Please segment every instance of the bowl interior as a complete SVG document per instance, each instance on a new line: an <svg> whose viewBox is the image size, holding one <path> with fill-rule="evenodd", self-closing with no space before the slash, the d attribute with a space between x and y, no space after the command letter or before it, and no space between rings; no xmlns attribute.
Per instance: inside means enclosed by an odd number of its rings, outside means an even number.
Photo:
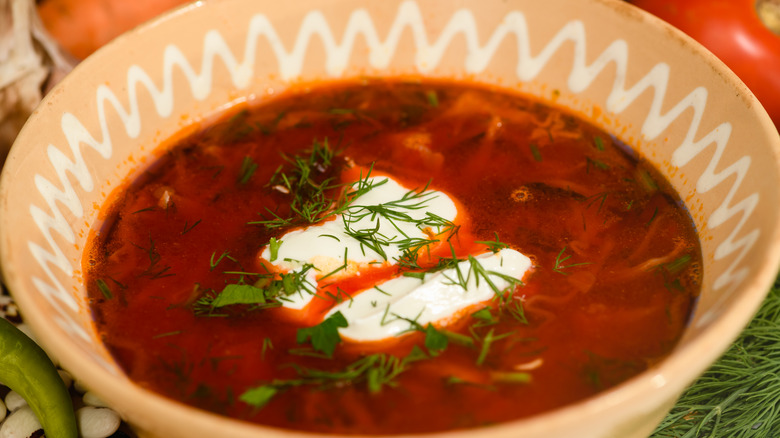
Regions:
<svg viewBox="0 0 780 438"><path fill-rule="evenodd" d="M236 436L256 432L257 428L204 414L191 418L193 410L150 394L127 381L98 340L89 313L81 269L84 245L100 219L99 209L111 191L155 158L158 145L240 102L266 99L292 85L337 78L369 76L431 76L475 81L513 89L569 109L615 135L660 169L681 195L699 230L704 260L702 294L689 327L673 356L649 371L592 400L536 418L496 427L491 434L514 436L521 427L530 436L547 436L553 430L578 436L629 436L627 431L645 435L688 383L721 353L751 317L774 278L780 252L778 244L779 166L780 141L769 118L746 87L709 53L678 32L623 2L602 0L503 1L485 9L478 1L462 1L456 9L448 1L329 2L299 1L280 8L272 1L225 0L193 3L121 37L82 63L48 96L23 129L5 165L0 190L0 246L4 277L29 322L49 352L142 430L179 437L189 427L208 436L220 427L232 427ZM159 426L160 414L173 425ZM604 420L604 412L619 413Z"/></svg>

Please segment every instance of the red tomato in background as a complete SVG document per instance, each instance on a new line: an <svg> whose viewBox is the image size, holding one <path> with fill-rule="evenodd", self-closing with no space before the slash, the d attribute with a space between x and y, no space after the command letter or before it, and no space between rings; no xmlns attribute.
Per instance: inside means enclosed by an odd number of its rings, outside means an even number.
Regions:
<svg viewBox="0 0 780 438"><path fill-rule="evenodd" d="M705 46L734 71L757 97L772 118L776 126L780 127L780 1L776 0L630 0L630 2L675 26ZM759 7L764 17L764 22L759 16Z"/></svg>

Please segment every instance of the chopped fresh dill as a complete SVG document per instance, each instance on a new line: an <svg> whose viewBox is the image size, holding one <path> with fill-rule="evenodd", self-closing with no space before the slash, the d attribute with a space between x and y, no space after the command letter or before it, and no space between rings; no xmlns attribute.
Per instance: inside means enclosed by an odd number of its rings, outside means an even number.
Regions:
<svg viewBox="0 0 780 438"><path fill-rule="evenodd" d="M280 121L286 116L287 112L285 111L280 111L272 121L268 124L255 123L256 128L264 135L269 135L275 131Z"/></svg>
<svg viewBox="0 0 780 438"><path fill-rule="evenodd" d="M657 216L659 210L658 207L655 207L654 211L651 217L646 224L647 228L648 227L653 223Z"/></svg>
<svg viewBox="0 0 780 438"><path fill-rule="evenodd" d="M442 258L436 266L427 272L433 272L445 269L453 269L455 274L455 279L449 275L443 274L447 281L445 284L456 285L460 287L464 290L468 290L469 283L473 277L474 285L479 287L480 281L484 281L494 293L494 298L498 299L503 302L511 296L510 291L518 285L522 285L522 281L513 277L491 270L486 269L479 261L478 259L470 255L466 259L468 269L464 271L462 264L465 261L457 258L454 248L450 242L452 258L448 259ZM499 288L493 280L493 278L498 278L507 282L508 286L504 288Z"/></svg>
<svg viewBox="0 0 780 438"><path fill-rule="evenodd" d="M595 136L594 139L594 143L597 149L597 150L602 151L606 150L605 149L604 143L602 138L599 136Z"/></svg>
<svg viewBox="0 0 780 438"><path fill-rule="evenodd" d="M321 142L315 140L311 149L291 158L283 155L291 169L285 171L285 166L280 166L268 182L267 187L280 187L283 192L289 194L292 198L290 202L291 217L282 217L267 208L266 211L272 218L249 222L249 224L262 225L270 229L296 224L314 224L341 213L357 198L386 181L376 182L370 178L372 167L367 171L365 176L361 173L358 181L351 184L336 183L332 177L322 178L332 166L332 162L339 152L331 149L327 139ZM330 196L336 192L341 192L336 199Z"/></svg>
<svg viewBox="0 0 780 438"><path fill-rule="evenodd" d="M212 271L218 266L221 261L225 258L232 261L236 262L238 261L234 258L230 256L228 251L223 251L223 252L215 261L214 258L217 252L213 252L210 259L210 271Z"/></svg>
<svg viewBox="0 0 780 438"><path fill-rule="evenodd" d="M298 356L311 357L322 359L330 359L330 357L324 353L316 351L311 347L304 347L300 348L292 348L287 350L287 353Z"/></svg>
<svg viewBox="0 0 780 438"><path fill-rule="evenodd" d="M537 145L533 143L532 142L529 146L533 159L537 162L542 162L543 158L539 149Z"/></svg>
<svg viewBox="0 0 780 438"><path fill-rule="evenodd" d="M96 282L98 288L101 292L105 298L109 300L113 298L113 294L111 290L108 286L105 281L101 279L97 279Z"/></svg>
<svg viewBox="0 0 780 438"><path fill-rule="evenodd" d="M172 268L169 266L159 266L158 264L161 258L160 254L158 253L150 231L149 236L149 247L147 248L131 242L132 245L146 253L149 260L149 265L138 277L148 277L152 279L158 279L175 275L176 274L167 272Z"/></svg>
<svg viewBox="0 0 780 438"><path fill-rule="evenodd" d="M494 335L494 329L490 329L490 330L481 340L481 345L480 352L476 360L476 365L482 365L486 359L493 344L495 342L505 338L513 334L515 332L509 332L498 335Z"/></svg>
<svg viewBox="0 0 780 438"><path fill-rule="evenodd" d="M237 182L242 185L245 185L253 175L258 167L258 164L249 156L245 156L242 161L239 172L239 175L237 179Z"/></svg>
<svg viewBox="0 0 780 438"><path fill-rule="evenodd" d="M331 234L322 234L317 237L325 237L332 238L338 242L342 241L336 236Z"/></svg>
<svg viewBox="0 0 780 438"><path fill-rule="evenodd" d="M174 331L158 334L153 336L152 338L155 339L172 336L178 335L183 333L183 331L181 330L176 330L178 331Z"/></svg>
<svg viewBox="0 0 780 438"><path fill-rule="evenodd" d="M385 260L388 258L385 249L387 247L392 243L390 239L379 232L380 224L377 220L375 227L356 230L351 228L347 216L342 216L345 227L345 234L359 242L362 254L366 254L365 250L367 248L377 254Z"/></svg>
<svg viewBox="0 0 780 438"><path fill-rule="evenodd" d="M265 337L262 344L261 351L261 357L264 361L267 352L268 350L272 350L274 347L271 339L267 337Z"/></svg>
<svg viewBox="0 0 780 438"><path fill-rule="evenodd" d="M297 378L282 380L278 379L249 389L240 395L239 399L245 403L256 408L262 408L279 392L296 386L311 386L322 389L336 386L355 385L365 385L370 393L378 393L385 387L393 387L397 386L396 378L408 369L409 365L417 361L429 358L421 349L415 346L408 355L402 358L383 353L367 355L356 360L348 365L342 371L328 371L291 365L297 373Z"/></svg>
<svg viewBox="0 0 780 438"><path fill-rule="evenodd" d="M408 212L424 209L429 202L437 196L436 192L428 191L430 182L421 189L410 190L398 199L380 204L374 205L352 205L344 209L342 218L345 229L345 233L360 243L361 251L365 254L366 249L373 251L385 260L388 258L386 248L392 245L398 246L402 253L400 263L412 267L417 267L415 253L440 240L409 237L398 224L402 222L412 224L420 230L435 229L437 235L453 230L455 226L452 222L428 211L421 219L414 219ZM387 236L380 232L381 221L386 221L400 234L401 238ZM366 228L356 229L353 225L367 218L373 225Z"/></svg>
<svg viewBox="0 0 780 438"><path fill-rule="evenodd" d="M447 344L451 341L464 346L474 347L474 340L472 337L448 330L442 329L437 329L429 323L428 325L424 326L418 322L420 314L414 319L406 317L393 313L394 320L401 320L409 323L409 329L406 331L414 331L421 332L426 334L426 347L431 346L436 350L443 351L446 347L443 340L438 337L442 335L447 338Z"/></svg>
<svg viewBox="0 0 780 438"><path fill-rule="evenodd" d="M439 106L439 101L437 93L435 90L430 90L425 93L428 103L431 107L436 108Z"/></svg>
<svg viewBox="0 0 780 438"><path fill-rule="evenodd" d="M602 161L597 159L593 159L589 157L586 157L586 173L589 174L591 166L595 167L597 169L605 171L610 169L610 166Z"/></svg>
<svg viewBox="0 0 780 438"><path fill-rule="evenodd" d="M498 371L494 371L490 373L492 381L499 383L506 383L521 384L530 383L531 379L531 375L526 372L514 372Z"/></svg>
<svg viewBox="0 0 780 438"><path fill-rule="evenodd" d="M572 264L564 265L565 262L571 258L571 255L563 256L566 250L566 246L564 246L561 251L557 254L553 271L565 275L569 275L569 273L563 270L573 267L582 266L587 265L592 263L589 262L574 263Z"/></svg>
<svg viewBox="0 0 780 438"><path fill-rule="evenodd" d="M512 303L504 303L507 304L500 309L504 310L505 309L516 321L526 325L530 324L525 314L524 308L521 301L518 299L514 299L512 300L508 300Z"/></svg>
<svg viewBox="0 0 780 438"><path fill-rule="evenodd" d="M662 265L665 270L671 274L676 274L680 272L691 262L692 258L689 254L685 254L671 262L666 264Z"/></svg>
<svg viewBox="0 0 780 438"><path fill-rule="evenodd" d="M651 193L657 191L659 188L657 184L654 179L648 171L644 169L637 169L636 174L636 179L639 183L646 191Z"/></svg>
<svg viewBox="0 0 780 438"><path fill-rule="evenodd" d="M194 223L190 226L188 221L185 221L185 224L183 229L180 233L180 235L183 235L187 233L197 226L197 225L201 223L201 218Z"/></svg>
<svg viewBox="0 0 780 438"><path fill-rule="evenodd" d="M155 206L152 206L137 210L131 213L132 214L137 214L139 213L152 211L156 210L157 207Z"/></svg>
<svg viewBox="0 0 780 438"><path fill-rule="evenodd" d="M391 303L387 303L382 318L380 322L380 326L384 326L392 322L394 320L389 320L387 319L390 314L389 312L390 304Z"/></svg>
<svg viewBox="0 0 780 438"><path fill-rule="evenodd" d="M475 241L475 243L482 244L486 245L491 252L496 253L503 249L509 248L509 245L505 243L500 241L498 233L494 231L495 241Z"/></svg>
<svg viewBox="0 0 780 438"><path fill-rule="evenodd" d="M352 296L337 286L335 294L329 291L325 291L325 295L337 304L339 304L347 300L351 301L350 302L350 307L353 300Z"/></svg>

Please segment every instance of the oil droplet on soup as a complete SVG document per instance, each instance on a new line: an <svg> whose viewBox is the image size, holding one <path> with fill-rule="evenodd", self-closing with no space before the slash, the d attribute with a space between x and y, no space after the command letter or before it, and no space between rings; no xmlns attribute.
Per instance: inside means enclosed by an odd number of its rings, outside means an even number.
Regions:
<svg viewBox="0 0 780 438"><path fill-rule="evenodd" d="M679 340L700 289L701 252L693 222L664 177L608 133L561 110L504 90L457 82L370 80L321 84L291 91L255 106L239 108L166 149L166 153L133 182L113 193L106 222L91 242L85 264L92 312L104 343L127 375L141 386L202 409L266 425L326 433L395 434L429 432L478 427L526 417L579 401L620 383L661 361Z"/></svg>

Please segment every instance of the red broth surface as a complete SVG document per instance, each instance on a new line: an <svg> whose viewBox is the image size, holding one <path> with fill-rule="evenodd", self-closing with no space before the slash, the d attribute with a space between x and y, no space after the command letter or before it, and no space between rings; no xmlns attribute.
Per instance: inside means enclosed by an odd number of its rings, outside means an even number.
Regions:
<svg viewBox="0 0 780 438"><path fill-rule="evenodd" d="M96 233L84 262L94 319L107 347L130 378L140 385L185 403L228 416L277 427L329 433L392 434L441 431L484 426L526 417L579 401L613 386L651 367L671 351L683 331L700 289L701 253L694 226L681 201L660 175L608 134L565 112L512 93L463 83L372 80L299 88L255 107L239 109L175 144L138 179L114 193L103 229ZM436 243L420 250L416 269L395 261L351 277L320 282L320 298L302 312L276 307L277 301L208 307L230 285L249 284L261 291L283 275L258 255L269 241L305 224L289 209L294 196L279 189L280 174L293 175L295 156L312 164L309 184L331 186L323 191L334 209L345 187L336 184L355 180L359 169L393 177L407 187L438 189L457 201L459 212L453 228ZM473 308L445 326L423 327L388 341L364 343L340 339L330 357L299 331L320 324L327 309L359 290L406 271L418 272L446 260L486 251L495 240L532 258L533 267L520 284ZM336 154L328 160L310 155L315 146L321 151L325 141ZM276 218L293 218L288 225L271 228L265 222Z"/></svg>

